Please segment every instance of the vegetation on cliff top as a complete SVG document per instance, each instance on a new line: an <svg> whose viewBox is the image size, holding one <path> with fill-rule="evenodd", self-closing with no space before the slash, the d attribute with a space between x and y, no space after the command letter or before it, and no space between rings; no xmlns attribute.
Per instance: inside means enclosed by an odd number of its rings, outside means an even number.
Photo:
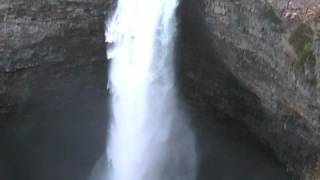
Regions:
<svg viewBox="0 0 320 180"><path fill-rule="evenodd" d="M319 21L320 15L320 3L315 0L289 0L288 3L287 8L285 13L285 17L287 17L291 19L295 19L298 18L303 21L302 22L306 23L312 21Z"/></svg>

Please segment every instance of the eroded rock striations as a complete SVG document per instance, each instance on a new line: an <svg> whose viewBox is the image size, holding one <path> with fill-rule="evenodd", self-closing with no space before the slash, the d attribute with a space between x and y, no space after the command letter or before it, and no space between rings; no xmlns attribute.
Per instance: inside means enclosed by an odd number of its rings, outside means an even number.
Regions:
<svg viewBox="0 0 320 180"><path fill-rule="evenodd" d="M202 38L205 43L195 45L202 54L210 54L206 57L199 57L190 61L186 57L181 64L185 64L186 68L183 77L186 86L190 86L196 96L200 96L211 106L245 123L256 136L273 151L280 161L287 165L287 169L296 179L319 179L320 147L320 82L319 31L317 27L319 22L317 18L305 23L298 18L292 19L285 18L285 13L288 9L288 0L280 0L269 1L261 0L201 0L196 3L189 0L183 1L193 7L183 11L193 12L198 8L198 18L189 18L187 12L182 14L182 27L197 29L192 32L200 32L199 28L205 29L206 35ZM189 33L185 38L191 37L198 40L202 35L195 33ZM233 75L233 79L219 72L225 66L225 72L229 72ZM218 64L214 59L219 59L223 65ZM210 51L204 46L211 46Z"/></svg>
<svg viewBox="0 0 320 180"><path fill-rule="evenodd" d="M0 159L0 179L44 180L57 179L64 180L79 179L87 179L92 167L104 149L105 143L106 113L106 64L104 36L104 22L112 1L107 0L0 0L0 138L1 142Z"/></svg>

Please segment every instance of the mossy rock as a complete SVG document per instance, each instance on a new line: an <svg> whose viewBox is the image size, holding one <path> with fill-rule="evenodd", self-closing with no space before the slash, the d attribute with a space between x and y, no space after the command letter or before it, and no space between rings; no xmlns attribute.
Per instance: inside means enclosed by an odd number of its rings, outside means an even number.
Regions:
<svg viewBox="0 0 320 180"><path fill-rule="evenodd" d="M317 22L316 25L316 29L317 33L320 33L320 22Z"/></svg>
<svg viewBox="0 0 320 180"><path fill-rule="evenodd" d="M271 5L266 5L265 8L264 16L269 20L276 25L280 25L282 22L281 18L277 15L275 11Z"/></svg>
<svg viewBox="0 0 320 180"><path fill-rule="evenodd" d="M243 33L247 34L248 32L248 28L247 28L249 23L249 19L246 15L242 14L240 14L237 18L237 22L239 30Z"/></svg>
<svg viewBox="0 0 320 180"><path fill-rule="evenodd" d="M289 42L293 47L299 59L299 64L303 64L307 61L315 61L316 57L315 59L314 51L312 46L313 40L313 31L310 26L302 23L300 24L299 24L291 34L289 40Z"/></svg>

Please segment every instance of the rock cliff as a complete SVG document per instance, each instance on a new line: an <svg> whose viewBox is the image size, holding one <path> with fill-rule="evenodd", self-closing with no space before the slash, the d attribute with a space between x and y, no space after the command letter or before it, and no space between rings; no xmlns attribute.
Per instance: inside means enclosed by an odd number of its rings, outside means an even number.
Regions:
<svg viewBox="0 0 320 180"><path fill-rule="evenodd" d="M92 167L105 147L106 111L106 73L107 65L105 60L104 25L105 18L111 5L111 1L105 0L0 0L0 138L1 142L0 159L0 179L47 180L56 180L87 179Z"/></svg>
<svg viewBox="0 0 320 180"><path fill-rule="evenodd" d="M180 66L184 68L179 75L184 83L183 88L187 97L192 103L209 104L211 109L217 109L238 120L245 123L252 133L271 149L281 162L285 163L289 172L297 179L319 179L320 145L320 100L319 67L320 63L319 50L319 29L317 29L318 17L305 23L300 19L289 19L284 17L286 11L290 10L288 6L289 0L266 1L262 0L202 0L198 1L184 0L182 7L181 25L183 34L181 39L191 39L186 43L193 44L197 50L188 48L189 54L196 50L196 58L192 59L185 57L180 60ZM297 4L296 8L300 8L301 4Z"/></svg>

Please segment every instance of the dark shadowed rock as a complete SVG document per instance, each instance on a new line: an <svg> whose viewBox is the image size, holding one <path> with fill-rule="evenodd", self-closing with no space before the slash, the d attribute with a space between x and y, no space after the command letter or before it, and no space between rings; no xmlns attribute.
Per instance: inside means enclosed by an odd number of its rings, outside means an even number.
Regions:
<svg viewBox="0 0 320 180"><path fill-rule="evenodd" d="M106 88L107 68L104 38L104 22L112 1L104 0L0 0L0 125L1 130L0 139L2 146L0 152L0 179L21 180L84 180L88 179L90 172L99 156L105 148L105 134L107 126L107 105Z"/></svg>
<svg viewBox="0 0 320 180"><path fill-rule="evenodd" d="M319 89L319 51L318 34L310 23L299 29L302 23L298 20L290 21L282 17L288 2L284 0L274 1L247 0L243 1L231 0L203 0L199 1L185 0L182 6L182 30L185 34L182 39L190 39L189 43L195 43L190 47L182 47L183 51L190 54L196 51L195 58L189 58L191 55L185 55L179 65L182 69L179 75L184 83L181 87L186 91L187 98L193 106L204 106L215 111L220 111L231 117L236 121L244 123L256 137L272 151L280 161L287 165L287 170L298 179L319 179L320 142L319 129L320 102ZM308 47L308 49L300 50L295 47Z"/></svg>

